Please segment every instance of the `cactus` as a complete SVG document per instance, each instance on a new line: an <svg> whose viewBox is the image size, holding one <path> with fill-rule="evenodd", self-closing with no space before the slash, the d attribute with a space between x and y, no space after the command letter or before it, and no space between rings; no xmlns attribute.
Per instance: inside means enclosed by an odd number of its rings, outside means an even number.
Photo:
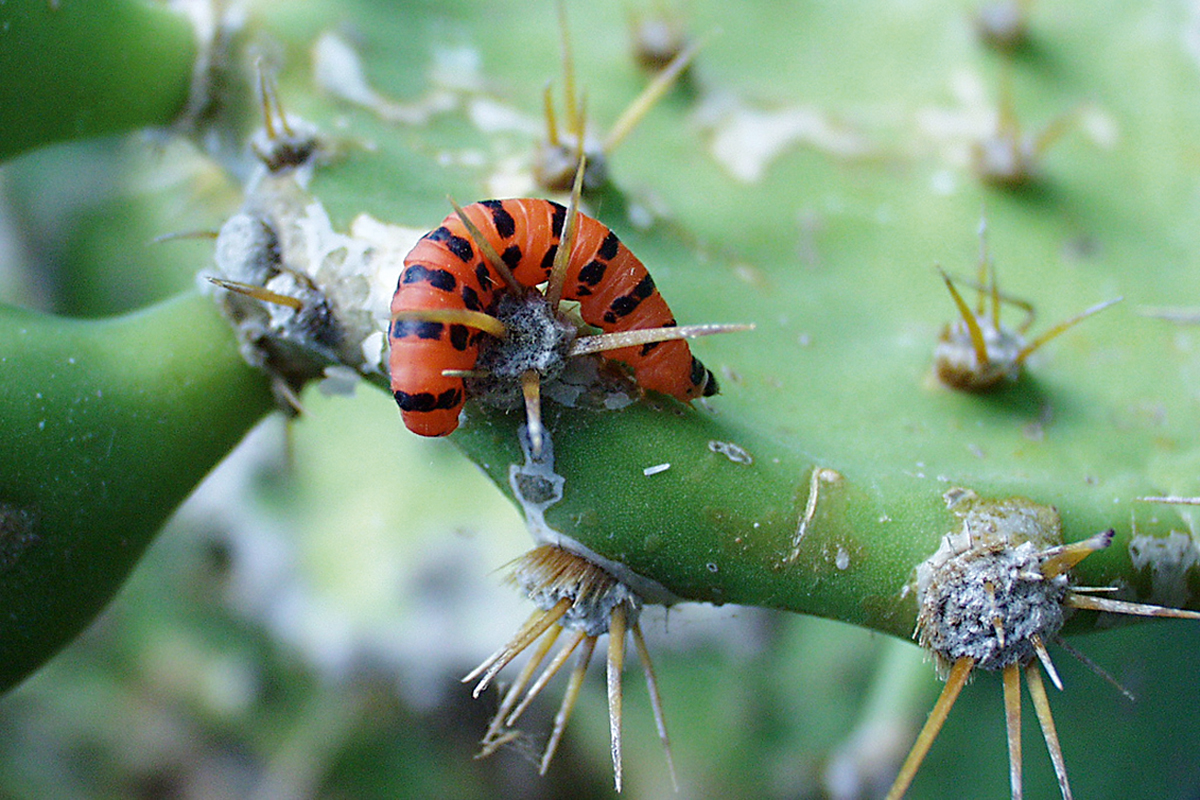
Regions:
<svg viewBox="0 0 1200 800"><path fill-rule="evenodd" d="M586 204L648 267L681 323L754 322L757 329L692 343L724 390L693 408L656 396L608 413L547 403L543 410L563 497L540 506L521 494L521 416L472 403L449 442L416 440L368 389L352 403L303 392L295 435L326 425L328 462L356 467L322 416L369 419L386 428L366 445L395 451L405 469L367 480L383 509L420 509L408 530L444 535L458 498L477 510L476 528L524 529L469 466L472 461L522 509L536 538L568 538L650 602L694 601L798 611L909 639L917 619L916 570L959 523L944 497L959 490L1054 509L1068 543L1114 529L1115 541L1073 568L1076 586L1120 586L1127 600L1198 608L1191 508L1146 498L1195 496L1193 329L1163 317L1162 307L1200 305L1200 287L1188 271L1193 188L1187 169L1197 58L1173 6L1114 5L1101 14L1030 4L1021 42L999 53L978 38L969 9L933 1L899 6L746 4L734 15L719 3L683 3L670 22L706 39L685 77L607 159L608 184L588 192ZM7 185L30 266L43 245L56 271L37 283L14 248L0 283L10 301L85 317L150 308L105 320L81 321L7 307L0 318L0 631L0 683L11 687L81 630L116 590L171 511L269 407L339 360L385 387L372 362L328 347L301 372L265 378L244 363L234 335L193 281L213 260L207 242L143 243L156 234L218 227L234 214L283 214L290 223L314 199L362 264L383 265L370 293L346 282L333 305L365 344L404 247L448 213L447 193L462 202L497 195L541 195L530 177L546 79L561 80L558 18L551 4L396 6L313 1L263 9L215 28L136 0L91 6L27 0L0 7L0 129ZM858 731L888 724L906 744L935 681L913 669L910 644L845 634L856 654L827 655L839 637L814 621L788 618L742 680L812 712L821 732L764 708L801 765L771 777L719 747L751 739L752 730L712 733L707 704L737 703L720 682L658 653L659 682L683 786L797 794L845 763L853 781L890 780L904 749L873 774L848 737L855 720L829 700L804 697L840 680L854 683L838 701L863 710ZM1156 746L1154 714L1194 688L1172 682L1198 632L1182 622L1086 639L1084 649L1121 677L1147 671L1135 720L1107 723L1122 702L1066 668L1067 695L1055 703L1065 760L1079 796L1159 796L1194 783L1195 720L1172 716L1172 747ZM1022 357L1022 375L980 395L940 385L931 366L940 332L963 316L934 265L941 265L971 300L980 214L986 215L997 296L1028 302L1042 331L1103 300L1126 299ZM604 129L645 86L619 7L567 5L576 77L589 120ZM955 796L967 771L938 747L968 753L972 779L1004 793L1005 758L997 699L968 688L915 786L918 796ZM253 64L278 79L282 106L316 126L321 150L310 181L251 179L260 159L244 142L259 117ZM332 509L298 525L304 547L333 549L347 563L365 495L344 486L319 500L294 496L297 507ZM293 705L297 735L321 721L353 732L373 692L326 665L312 705ZM1019 179L989 184L974 170L994 134L1050 131L1023 149ZM86 170L124 191L47 211L37 196L59 197ZM152 125L170 134L149 145L110 141L36 147ZM661 763L631 763L632 791L663 784ZM1029 758L1026 779L1031 796L1054 790L1051 770ZM1110 616L1081 611L1066 622L1068 634L1109 626ZM312 571L348 591L355 580L310 553ZM753 751L778 771L786 761L762 741ZM340 689L351 698L340 712L321 701ZM653 740L652 721L630 721L633 735ZM1079 722L1088 707L1106 711L1103 725ZM1124 775L1109 764L1119 750L1133 754ZM179 579L151 555L158 581ZM281 636L259 613L260 636ZM345 762L324 754L335 781ZM707 690L679 702L688 683Z"/></svg>

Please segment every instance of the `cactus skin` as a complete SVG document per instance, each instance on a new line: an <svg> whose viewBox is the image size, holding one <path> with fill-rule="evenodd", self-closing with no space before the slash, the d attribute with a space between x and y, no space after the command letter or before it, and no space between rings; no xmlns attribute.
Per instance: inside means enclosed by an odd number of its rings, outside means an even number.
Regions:
<svg viewBox="0 0 1200 800"><path fill-rule="evenodd" d="M0 105L0 158L10 158L32 148L59 141L100 136L146 126L169 124L184 109L192 79L193 66L198 50L191 24L183 15L158 4L135 0L97 3L48 2L44 0L14 0L0 7Z"/></svg>
<svg viewBox="0 0 1200 800"><path fill-rule="evenodd" d="M73 321L0 306L0 331L6 348L0 363L0 555L0 691L13 685L74 637L110 599L172 511L203 477L272 406L264 377L241 362L232 334L208 298L191 294L127 316L97 321Z"/></svg>

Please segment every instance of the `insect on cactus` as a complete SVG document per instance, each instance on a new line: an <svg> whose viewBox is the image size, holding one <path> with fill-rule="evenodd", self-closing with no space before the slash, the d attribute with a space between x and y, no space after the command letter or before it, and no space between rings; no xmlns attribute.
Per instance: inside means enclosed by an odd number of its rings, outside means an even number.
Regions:
<svg viewBox="0 0 1200 800"><path fill-rule="evenodd" d="M659 103L640 125L660 123L665 135L631 160L612 165L613 177L649 187L672 224L622 238L658 274L653 262L676 265L658 282L682 322L751 314L770 330L770 345L733 343L696 352L740 396L714 402L721 414L661 413L647 404L621 414L553 407L547 387L556 381L540 374L545 427L562 444L559 468L570 490L549 520L610 565L609 558L676 589L686 598L817 613L903 635L912 629L912 596L892 602L908 571L937 547L929 535L947 532L953 525L929 524L945 513L937 500L944 478L1002 498L1027 493L1039 502L1053 501L1071 523L1069 539L1082 539L1119 523L1129 498L1155 492L1197 492L1188 477L1194 460L1194 332L1158 330L1118 312L1106 315L1073 335L1095 340L1097 368L1072 372L1070 391L1046 391L1057 424L1033 442L1009 415L988 413L1024 397L1008 394L983 409L973 399L942 392L934 403L913 385L909 332L929 323L920 308L892 301L911 288L902 270L881 269L877 254L915 251L950 230L963 209L951 171L923 160L925 132L910 123L932 105L938 105L938 88L956 75L970 77L996 64L967 31L961 5L915 3L881 14L862 5L797 6L764 3L736 7L699 1L696 18L730 31L727 46L712 51L713 102L692 115L678 103ZM1010 174L1030 177L1041 163L1063 167L1056 191L1006 197L993 224L1003 221L1024 253L1048 252L1066 240L1096 242L1071 270L1042 270L1032 258L1000 286L1036 301L1043 324L1119 293L1137 293L1140 303L1168 289L1180 297L1197 295L1188 216L1194 185L1177 142L1187 140L1196 123L1188 111L1187 37L1163 36L1152 41L1162 58L1146 58L1146 40L1128 32L1163 31L1161 10L1152 5L1114 4L1111 15L1047 15L1034 52L1021 54L1036 108L1064 108L1070 94L1101 98L1120 136L1113 137L1110 159L1098 165L1085 147L1080 152L1046 152L1036 138L1009 135ZM353 130L365 146L347 159L325 166L310 186L298 186L334 209L335 226L360 214L412 236L395 234L400 257L451 208L429 213L448 189L468 202L484 196L471 190L508 165L515 145L508 135L496 136L486 129L496 121L479 113L486 108L514 112L522 104L511 88L526 85L531 61L553 64L558 73L558 41L552 17L533 7L503 3L487 14L455 13L454 5L416 3L401 16L379 4L356 4L350 19L330 3L318 1L311 13L248 15L290 54L306 53L314 28L329 21L354 27L352 40L365 58L363 76L425 115L396 121L363 105L335 102L302 64L289 71L289 85L310 92L301 105L326 131ZM5 345L5 505L17 530L9 541L28 541L23 512L32 502L15 496L14 474L37 474L25 482L42 502L41 486L56 487L89 458L97 467L72 484L83 488L71 499L56 489L45 502L49 510L62 507L62 518L133 516L150 504L91 505L89 487L120 498L119 486L111 481L139 459L148 463L145 453L120 458L122 443L158 420L190 418L179 439L194 438L196 409L226 401L229 392L211 391L209 399L153 406L154 414L128 403L135 421L125 429L109 427L105 416L91 418L91 429L77 413L124 402L119 389L133 381L99 369L42 406L19 394L52 355L77 358L93 346L83 325L68 350L58 322L37 327L39 341L28 344L27 368L10 374L15 344ZM457 477L475 471L452 447L441 447L403 435L396 441L384 441L395 412L374 424L373 436L352 448L339 443L360 462L366 450L385 452L409 474L427 473L430 484L403 482L397 468L373 470L356 483L380 482L352 499L354 507L381 517L383 504L411 495L431 513L489 498L489 491L465 492ZM240 253L269 268L263 289L275 295L250 296L233 291L265 325L284 324L322 306L314 288L342 315L327 284L307 268L311 283L291 271L299 268L284 254L294 206L282 215L266 214L268 201L282 200L285 180L260 182L259 189L274 183L280 194L254 190L239 212L249 234ZM894 155L849 165L830 153L843 139L836 131L815 147L773 150L763 157L761 178L740 180L703 126L706 119L732 135L739 155L770 142L774 117L764 107L817 109L821 113L799 114L798 127L849 114L871 131L878 152ZM95 573L113 571L105 552L85 561L79 557L78 543L101 540L124 545L123 532L88 524L76 541L49 536L50 514L41 509L27 525L47 546L28 550L34 559L44 552L74 554L76 560L49 578L5 561L6 653L26 646L25 632L49 627L39 624L34 604L19 605L19 590L61 584L73 588ZM1038 324L1018 326L1030 312L992 286L986 270L975 289L962 279L947 285L967 299L968 315L945 306L946 321L961 319L966 356L976 359L975 372L1001 373L1001 386L1011 375L1003 367L1038 366L1018 342L1009 360L990 352L984 331L1033 337ZM711 749L712 760L735 752L740 763L714 767L701 794L737 794L729 789L745 776L742 794L768 795L764 785L780 779L779 764L764 763L763 750L785 760L798 782L815 783L810 774L798 775L821 759L800 751L801 743L779 748L777 735L758 750L731 740L765 730L775 734L775 722L753 725L679 725L673 717L675 736L715 727L725 747ZM212 303L188 304L169 324L145 325L102 360L128 362L133 368L148 362L146 343L178 335L180 353L198 352L205 339L225 344L229 356L238 357L227 325L204 325ZM468 422L452 437L506 492L520 414L487 411L466 405ZM578 29L589 31L589 45L611 60L629 59L619 5L579 5ZM1101 553L1068 572L1068 586L1078 602L1109 596L1075 590L1073 581L1107 584L1109 577L1141 580L1121 553ZM52 41L31 38L18 27L48 5L39 1L6 4L0 16L12 21L14 34L4 49L11 79L22 72L12 54L34 50L20 42ZM94 92L79 92L77 101L60 84L46 105L64 123L86 123L95 116ZM206 371L225 377L199 358L153 383L152 368L136 376L142 394L172 397L144 387L168 388L204 378ZM624 96L615 109L648 83L628 92L634 67L597 76L592 105ZM355 518L340 507L335 519L343 523L309 535L329 537L339 553L363 553ZM119 0L110 4L61 4L51 21L61 29L86 10L130 6L167 10L165 5ZM307 163L306 146L259 150L261 172ZM79 47L40 47L48 53L74 53L79 62L63 59L63 76L102 74ZM312 765L331 777L324 791L358 794L333 778L347 773L344 760L331 761L341 747L322 747L329 760ZM376 343L390 321L387 307L396 274L372 295ZM816 464L836 468L841 479L820 485L820 502L805 503L806 479ZM115 26L85 28L79 42L133 41L133 32ZM564 124L561 77L555 83L559 145L582 138L582 126ZM196 186L168 195L161 181L138 182L153 189L153 205L169 211L168 197L197 201ZM122 69L131 79L120 84L132 105L141 84L147 93L164 81L146 81L147 70ZM7 115L11 128L30 128L29 104L17 89ZM395 755L413 736L399 736L380 761L378 784L387 780L385 770L413 760ZM301 430L354 418L366 403L345 403ZM736 462L706 447L707 442L740 442L755 460ZM17 194L23 171L27 177L31 161L5 168L6 204ZM301 130L291 116L267 127L278 142ZM490 210L469 205L464 214L489 236ZM566 359L606 375L620 365L597 358ZM1158 542L1179 524L1146 521L1145 536ZM1076 280L1104 289L1104 295L1069 300ZM36 446L48 454L44 471L31 473L23 466ZM478 253L476 238L456 216L446 225ZM594 215L622 230L608 196ZM346 491L315 492L330 509L349 498ZM535 137L544 135L541 121L525 142L515 143L531 162ZM180 565L160 566L153 582L167 587ZM24 314L5 314L6 331L32 326ZM971 128L978 116L954 117L953 137ZM627 741L624 766L627 793L636 767ZM191 452L169 440L161 463ZM190 63L180 76L178 98L164 97L164 107L184 98ZM92 215L108 230L119 231L118 214ZM430 457L462 470L447 479L440 467L428 470ZM1062 737L1068 763L1083 731ZM99 176L99 152L75 172ZM394 528L416 538L421 531L402 516ZM806 714L797 725L807 731L829 730ZM220 275L228 289L237 281L258 286L258 278ZM771 682L781 692L815 684L797 681ZM801 215L803 246L799 265L796 253L797 215ZM272 664L250 665L273 686ZM677 757L691 757L689 741L674 742ZM73 233L68 219L58 219L51 232ZM367 583L353 565L346 569L357 588ZM896 36L898 13L914 36ZM71 423L59 439L49 439L60 420ZM224 198L210 209L214 217L227 215ZM541 665L573 634L568 627ZM460 764L451 764L453 779L469 779ZM129 243L140 241L127 224L120 238ZM975 278L974 258L960 271L964 278ZM1149 739L1122 725L1129 742ZM317 410L324 401L313 392L304 399ZM63 270L66 284L91 285ZM62 441L60 450L50 452L41 440ZM1147 796L1159 787L1116 792ZM1077 340L1054 342L1056 356ZM776 789L780 794L800 794L795 784ZM69 371L55 362L58 386ZM1163 758L1144 772L1166 772ZM237 243L232 236L222 237L221 252ZM816 684L831 696L839 682ZM456 489L454 503L433 502ZM184 265L189 289L196 264ZM672 664L671 669L695 670L693 662ZM19 769L0 769L8 775L3 794ZM69 604L80 605L72 594L56 590ZM578 160L566 157L566 172L571 175ZM1195 730L1180 746L1194 749ZM1035 565L1026 570L1053 584ZM491 736L497 740L510 732L503 725ZM1114 782L1132 771L1111 770ZM1088 624L1090 614L1077 614L1074 622ZM676 682L660 671L665 689ZM1064 305L1044 306L1056 294ZM525 401L518 375L517 403ZM654 597L628 582L648 602ZM101 446L88 450L87 434ZM39 66L26 71L55 76ZM903 64L904 80L897 80L897 64ZM506 634L490 644L492 649L508 639ZM1084 578L1082 574L1105 574L1105 579ZM574 341L596 332L585 328Z"/></svg>
<svg viewBox="0 0 1200 800"><path fill-rule="evenodd" d="M995 390L1004 383L1017 380L1025 361L1043 345L1085 319L1119 302L1122 298L1101 302L1054 326L1030 341L1023 336L1035 320L1032 304L1001 294L997 285L994 265L988 257L986 238L986 220L981 220L979 228L980 248L977 289L978 299L975 309L971 309L954 284L954 280L939 266L939 272L962 319L944 327L934 351L934 369L939 380L949 387L963 391L981 393ZM1004 325L999 320L1002 301L1025 311L1025 318L1015 330Z"/></svg>
<svg viewBox="0 0 1200 800"><path fill-rule="evenodd" d="M558 377L569 359L600 352L629 366L640 387L672 395L683 402L717 393L716 378L691 353L683 338L746 329L743 325L678 326L645 267L607 227L577 211L586 165L585 157L579 161L570 206L532 199L482 201L459 209L417 244L406 260L392 304L390 373L393 394L411 431L428 436L445 436L457 428L459 414L468 393L505 408L522 397L534 453L540 452L544 431L541 416L542 383ZM604 334L579 336L580 327L559 308L562 300L577 300L583 322L601 328ZM535 289L545 281L545 293Z"/></svg>

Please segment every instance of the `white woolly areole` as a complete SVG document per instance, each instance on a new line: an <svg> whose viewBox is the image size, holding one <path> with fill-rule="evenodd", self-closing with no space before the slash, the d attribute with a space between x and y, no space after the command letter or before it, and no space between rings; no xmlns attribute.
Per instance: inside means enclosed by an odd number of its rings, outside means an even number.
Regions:
<svg viewBox="0 0 1200 800"><path fill-rule="evenodd" d="M1034 641L1054 638L1066 619L1062 603L1070 584L1066 573L1046 578L1040 569L1048 550L1062 544L1059 516L1054 509L1022 498L984 499L969 490L953 489L945 494L948 506L961 520L959 527L944 536L937 551L917 568L918 642L933 653L941 671L961 658L970 656L981 669L998 670L1011 664L1026 664L1035 654Z"/></svg>

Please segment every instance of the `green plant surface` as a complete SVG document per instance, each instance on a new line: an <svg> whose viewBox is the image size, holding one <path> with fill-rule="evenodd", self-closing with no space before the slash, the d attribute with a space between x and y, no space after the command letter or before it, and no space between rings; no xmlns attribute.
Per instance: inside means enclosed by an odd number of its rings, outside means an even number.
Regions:
<svg viewBox="0 0 1200 800"><path fill-rule="evenodd" d="M176 119L188 97L197 50L194 28L183 14L161 4L138 0L97 3L47 2L40 0L13 0L0 9L0 74L6 76L0 88L0 158L9 158L26 150L52 142L91 137L152 125L164 125Z"/></svg>
<svg viewBox="0 0 1200 800"><path fill-rule="evenodd" d="M723 394L690 410L661 398L608 415L548 406L557 473L565 478L564 498L545 513L549 527L684 600L761 606L821 615L907 638L913 629L912 572L956 523L941 496L955 486L996 498L1019 496L1059 509L1068 542L1114 527L1116 544L1079 565L1077 581L1091 586L1119 583L1139 599L1197 607L1191 512L1138 500L1149 495L1197 495L1195 330L1140 313L1143 306L1188 305L1200 296L1194 250L1197 62L1186 35L1187 12L1169 4L1108 3L1094 9L1036 8L1031 41L1008 61L981 47L961 6L931 1L898 5L750 5L733 15L721 4L694 2L682 13L693 32L721 31L706 44L689 84L663 101L612 158L613 187L589 199L589 211L613 228L648 267L681 322L755 322L756 331L700 340L692 349L722 379ZM288 109L318 123L334 151L308 187L342 231L362 214L425 231L446 215L446 193L463 202L507 192L538 194L525 180L546 79L559 76L556 16L549 5L313 3L263 7L255 19L281 58L280 93ZM1033 335L1103 299L1126 299L1038 350L1021 380L987 397L957 393L937 384L929 369L934 342L956 312L933 265L974 278L982 213L1001 290L1036 307ZM646 83L632 65L620 8L570 5L578 81L587 89L589 118L604 128ZM1021 124L1032 131L1073 110L1075 123L1040 158L1035 182L1018 191L985 188L970 168L970 146L989 129L1006 87ZM523 463L516 434L519 416L468 405L466 424L450 440L508 493L510 465ZM364 107L313 85L313 42L334 30L361 55L369 84L396 106ZM944 737L964 749L980 724L995 735L983 759L1004 786L1000 706L981 702L987 710L958 709ZM918 777L914 795L964 784L948 754ZM204 379L247 381L227 334ZM237 437L232 430L184 474L193 483ZM779 127L791 125L794 138L769 157L753 158ZM1142 548L1176 552L1152 567L1135 564L1129 546ZM160 521L186 488L174 478L169 500L141 512ZM813 469L827 470L810 518L804 523ZM445 442L403 443L419 458L448 449ZM1107 779L1099 756L1080 768L1100 788ZM826 734L804 775L811 782L833 737ZM210 315L193 307L177 320L193 342L192 321ZM241 430L266 407L248 402L234 428ZM1150 634L1129 639L1148 652L1169 649ZM110 592L135 560L132 552L105 586ZM518 123L497 129L495 109L515 114ZM727 457L729 443L751 455L752 464ZM1134 733L1129 752L1156 756ZM1081 613L1076 629L1110 623ZM97 604L71 610L76 628ZM1180 753L1191 744L1190 729L1175 737ZM1022 312L1007 307L1004 319L1016 326ZM1088 752L1112 744L1096 733Z"/></svg>
<svg viewBox="0 0 1200 800"><path fill-rule="evenodd" d="M177 504L272 405L264 378L240 361L232 335L208 298L193 294L130 315L99 321L73 321L5 306L0 312L5 350L0 359L0 409L4 424L0 434L0 570L0 605L7 610L0 625L0 685L11 686L77 634L110 599Z"/></svg>

